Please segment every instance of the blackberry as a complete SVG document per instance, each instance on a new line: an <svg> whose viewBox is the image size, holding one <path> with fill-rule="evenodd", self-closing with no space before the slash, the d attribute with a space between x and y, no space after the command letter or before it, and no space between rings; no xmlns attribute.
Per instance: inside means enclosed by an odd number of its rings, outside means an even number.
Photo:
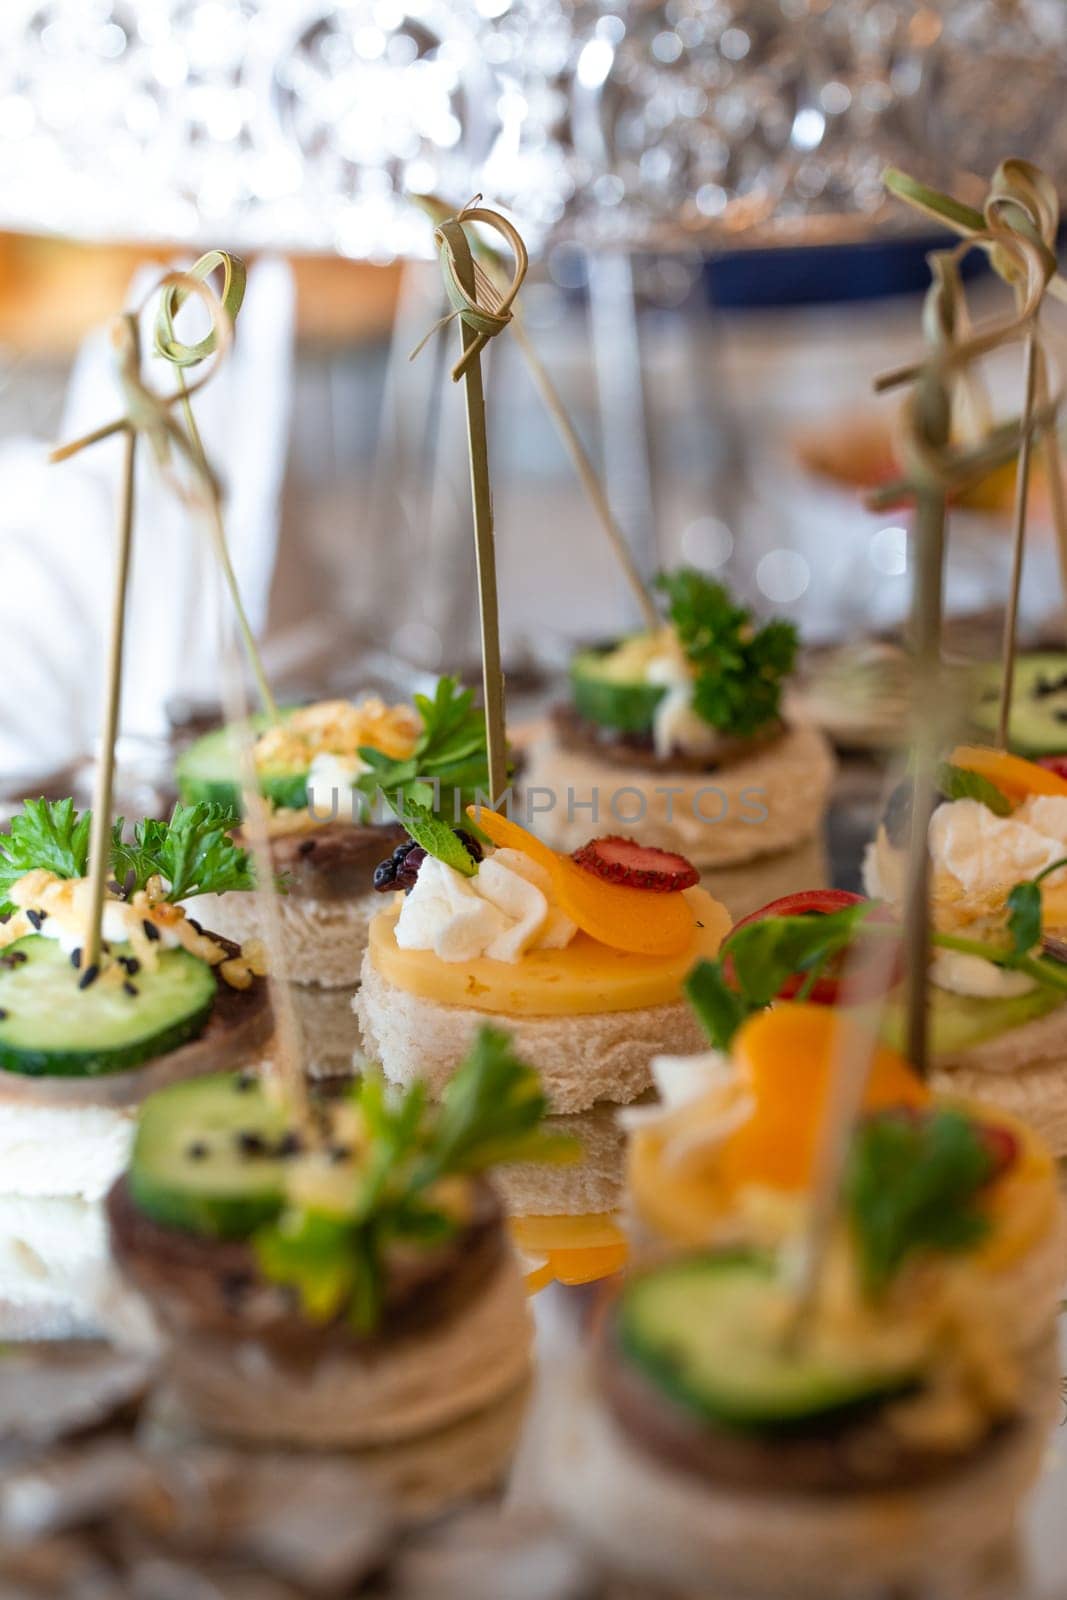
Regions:
<svg viewBox="0 0 1067 1600"><path fill-rule="evenodd" d="M485 856L481 845L477 839L467 831L462 829L453 829L455 835L476 863L480 863Z"/></svg>
<svg viewBox="0 0 1067 1600"><path fill-rule="evenodd" d="M421 866L426 857L426 852L424 848L412 842L406 847L396 869L396 886L402 889L406 892L414 887Z"/></svg>

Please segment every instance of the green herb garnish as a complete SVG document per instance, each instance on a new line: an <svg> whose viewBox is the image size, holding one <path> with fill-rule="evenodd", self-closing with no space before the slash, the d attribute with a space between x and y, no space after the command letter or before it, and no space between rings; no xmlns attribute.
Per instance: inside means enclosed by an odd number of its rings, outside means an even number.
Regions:
<svg viewBox="0 0 1067 1600"><path fill-rule="evenodd" d="M681 646L694 671L693 706L698 715L717 731L742 737L750 735L779 716L783 684L794 668L799 636L793 624L780 619L756 627L751 611L735 603L724 586L687 567L657 578L657 587L667 596L669 616Z"/></svg>
<svg viewBox="0 0 1067 1600"><path fill-rule="evenodd" d="M909 1257L923 1250L958 1252L975 1247L985 1235L990 1224L978 1205L979 1194L994 1174L995 1162L979 1128L962 1113L949 1108L922 1114L888 1112L871 1117L861 1125L854 1140L845 1181L845 1203L858 1248L865 1290L873 1296L882 1293Z"/></svg>
<svg viewBox="0 0 1067 1600"><path fill-rule="evenodd" d="M860 902L836 912L769 917L747 924L728 936L716 961L701 961L686 978L685 991L714 1047L727 1051L739 1026L751 1015L772 1003L790 977L803 973L809 980L796 997L800 999L833 959L845 951L877 908L874 902Z"/></svg>
<svg viewBox="0 0 1067 1600"><path fill-rule="evenodd" d="M12 914L16 909L8 897L12 885L25 874L36 869L45 869L64 879L81 878L87 875L91 820L91 813L78 814L70 798L53 802L42 798L24 801L23 812L12 818L8 834L0 834L0 915Z"/></svg>
<svg viewBox="0 0 1067 1600"><path fill-rule="evenodd" d="M1037 874L1033 879L1023 881L1015 885L1008 894L1007 901L1009 912L1008 927L1012 937L1013 955L1024 958L1042 942L1042 882L1055 871L1067 866L1067 857L1061 857Z"/></svg>
<svg viewBox="0 0 1067 1600"><path fill-rule="evenodd" d="M1004 817L1010 814L1012 809L1010 800L986 776L944 761L938 765L936 781L938 793L950 801L966 798L972 798L987 806L995 815Z"/></svg>
<svg viewBox="0 0 1067 1600"><path fill-rule="evenodd" d="M473 691L461 689L455 677L440 678L433 698L417 694L412 698L424 725L411 756L398 761L371 747L361 747L358 753L369 769L360 775L356 787L372 802L380 793L400 813L412 807L458 821L461 809L488 790L487 746L484 713L474 705Z"/></svg>
<svg viewBox="0 0 1067 1600"><path fill-rule="evenodd" d="M289 1206L278 1220L256 1232L253 1242L263 1275L298 1291L305 1314L315 1321L344 1316L361 1332L373 1329L381 1317L390 1246L402 1245L431 1247L453 1237L463 1224L436 1188L445 1178L476 1174L502 1162L574 1160L579 1148L573 1139L544 1133L539 1127L547 1105L536 1073L515 1055L508 1033L484 1026L437 1107L427 1102L424 1086L417 1083L399 1096L391 1094L378 1074L367 1074L352 1096L366 1135L366 1149L352 1175L351 1188L339 1207Z"/></svg>
<svg viewBox="0 0 1067 1600"><path fill-rule="evenodd" d="M150 819L136 823L131 840L123 839L124 819L115 821L110 842L109 874L130 894L144 888L151 876L165 879L165 898L174 903L192 895L253 888L253 873L248 853L235 845L229 833L239 819L229 806L204 802L189 806L177 804L169 822ZM35 869L45 869L64 879L85 878L87 871L92 812L77 813L71 798L53 802L42 799L24 802L23 812L12 819L9 833L0 836L0 916L16 910L9 898L10 887L23 875Z"/></svg>
<svg viewBox="0 0 1067 1600"><path fill-rule="evenodd" d="M209 801L187 806L178 802L168 822L148 819L135 823L132 841L123 840L123 818L115 823L112 845L112 869L114 877L131 894L139 891L153 876L163 879L167 887L166 898L174 903L195 895L251 889L255 884L249 853L235 844L229 832L238 824L238 814L229 806Z"/></svg>
<svg viewBox="0 0 1067 1600"><path fill-rule="evenodd" d="M397 815L411 838L427 852L465 876L473 877L478 869L478 865L450 825L427 810L411 805L397 811Z"/></svg>

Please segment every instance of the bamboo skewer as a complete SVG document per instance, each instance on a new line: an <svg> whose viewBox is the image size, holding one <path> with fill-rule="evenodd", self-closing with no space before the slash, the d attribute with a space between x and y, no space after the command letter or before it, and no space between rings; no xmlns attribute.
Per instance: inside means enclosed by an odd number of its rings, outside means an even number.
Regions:
<svg viewBox="0 0 1067 1600"><path fill-rule="evenodd" d="M121 709L125 623L134 511L137 434L129 425L123 432L123 461L119 495L118 529L103 719L94 788L89 859L90 891L89 925L82 957L83 976L100 966L103 911L109 872L111 825L113 806L115 755ZM115 328L116 340L130 341L135 359L139 359L139 343L136 319L125 316Z"/></svg>
<svg viewBox="0 0 1067 1600"><path fill-rule="evenodd" d="M434 327L413 353L413 358L433 333L457 316L461 326L463 354L452 370L453 381L464 381L478 588L488 767L491 803L502 803L507 787L506 702L500 643L494 532L481 353L488 341L513 321L513 303L526 274L528 259L525 246L516 229L501 214L479 205L477 200L454 217L442 220L435 229L445 286L453 311ZM483 273L479 276L463 225L479 222L490 225L506 239L514 256L513 278L503 293Z"/></svg>
<svg viewBox="0 0 1067 1600"><path fill-rule="evenodd" d="M997 743L1005 751L1009 743L1017 633L1017 624L1024 554L1032 446L1031 420L1034 408L1038 359L1036 330L1032 325L1025 341L1023 427L1017 463L1013 515L1011 571L1002 642L1002 680L998 712Z"/></svg>
<svg viewBox="0 0 1067 1600"><path fill-rule="evenodd" d="M256 781L250 718L236 638L241 633L255 663L259 661L228 560L218 480L210 468L189 398L215 372L232 339L232 319L226 306L206 283L206 272L199 277L169 272L157 286L163 297L160 325L170 344L164 349L157 330L157 349L178 368L179 389L161 396L146 386L140 372L141 353L137 313L126 313L116 322L114 338L121 382L127 403L127 416L55 449L50 458L59 462L116 433L124 433L125 456L119 503L119 530L104 722L95 790L90 848L91 920L83 960L83 971L99 964L113 802L115 748L121 702L124 621L134 518L134 475L138 435L144 433L151 441L161 465L166 466L173 450L192 472L191 491L171 475L172 484L187 504L204 516L221 575L236 602L232 614L221 608L223 685L237 728L241 789L261 908L277 1046L269 1073L305 1127L311 1123L299 1026L285 977L285 958L265 819ZM211 332L198 346L182 346L174 339L170 313L193 293L203 300L212 318ZM217 359L195 383L188 384L181 369L210 355ZM182 429L170 412L176 401L181 403L188 431ZM259 667L267 706L274 703Z"/></svg>

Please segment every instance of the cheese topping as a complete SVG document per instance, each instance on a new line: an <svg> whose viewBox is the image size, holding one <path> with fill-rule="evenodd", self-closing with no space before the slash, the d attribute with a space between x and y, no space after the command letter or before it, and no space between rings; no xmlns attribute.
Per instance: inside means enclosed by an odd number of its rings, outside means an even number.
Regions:
<svg viewBox="0 0 1067 1600"><path fill-rule="evenodd" d="M367 763L357 755L341 756L329 751L320 751L312 759L307 778L308 810L320 818L338 814L343 818L347 815L346 802L358 778L367 768Z"/></svg>
<svg viewBox="0 0 1067 1600"><path fill-rule="evenodd" d="M422 730L422 721L417 711L408 704L388 705L376 696L368 696L357 702L342 700L327 701L300 708L264 732L256 742L255 758L258 769L302 770L310 768L316 756L326 754L346 758L358 757L359 748L369 746L394 759L403 760L412 754Z"/></svg>
<svg viewBox="0 0 1067 1600"><path fill-rule="evenodd" d="M527 950L565 948L578 929L554 901L551 876L541 864L516 849L504 848L486 857L473 877L466 877L433 856L427 856L421 865L415 885L405 899L395 929L396 944L402 949L431 950L444 962L464 962L482 957L516 964Z"/></svg>
<svg viewBox="0 0 1067 1600"><path fill-rule="evenodd" d="M239 956L230 956L219 943L193 926L183 907L164 900L164 884L154 878L128 901L106 893L100 933L104 944L128 944L145 970L156 971L160 949L180 947L209 965L218 968L229 986L243 989L266 971L264 950L258 939L246 942ZM17 912L0 926L0 949L30 935L56 940L66 953L81 949L86 944L91 912L91 884L89 879L62 879L44 869L36 869L14 882L8 894ZM102 977L121 982L127 974L119 964L102 960Z"/></svg>

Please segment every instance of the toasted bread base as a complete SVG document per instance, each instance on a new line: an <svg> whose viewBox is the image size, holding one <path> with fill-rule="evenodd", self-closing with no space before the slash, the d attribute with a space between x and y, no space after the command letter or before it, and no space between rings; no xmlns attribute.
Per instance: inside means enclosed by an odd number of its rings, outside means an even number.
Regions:
<svg viewBox="0 0 1067 1600"><path fill-rule="evenodd" d="M562 747L551 731L532 742L522 784L529 826L551 846L570 853L598 833L619 833L636 838L642 844L680 853L700 868L737 865L794 848L818 832L834 773L834 760L826 737L811 724L793 721L779 740L719 770L702 774L624 766Z"/></svg>
<svg viewBox="0 0 1067 1600"><path fill-rule="evenodd" d="M632 1010L573 1016L507 1016L426 1000L387 981L366 958L362 984L353 1001L368 1059L379 1062L391 1082L404 1085L422 1079L434 1097L439 1097L466 1054L479 1029L488 1024L508 1029L519 1054L536 1067L552 1113L583 1112L601 1101L627 1104L650 1088L652 1057L661 1054L690 1054L706 1048L705 1036L691 1008L683 1002Z"/></svg>

